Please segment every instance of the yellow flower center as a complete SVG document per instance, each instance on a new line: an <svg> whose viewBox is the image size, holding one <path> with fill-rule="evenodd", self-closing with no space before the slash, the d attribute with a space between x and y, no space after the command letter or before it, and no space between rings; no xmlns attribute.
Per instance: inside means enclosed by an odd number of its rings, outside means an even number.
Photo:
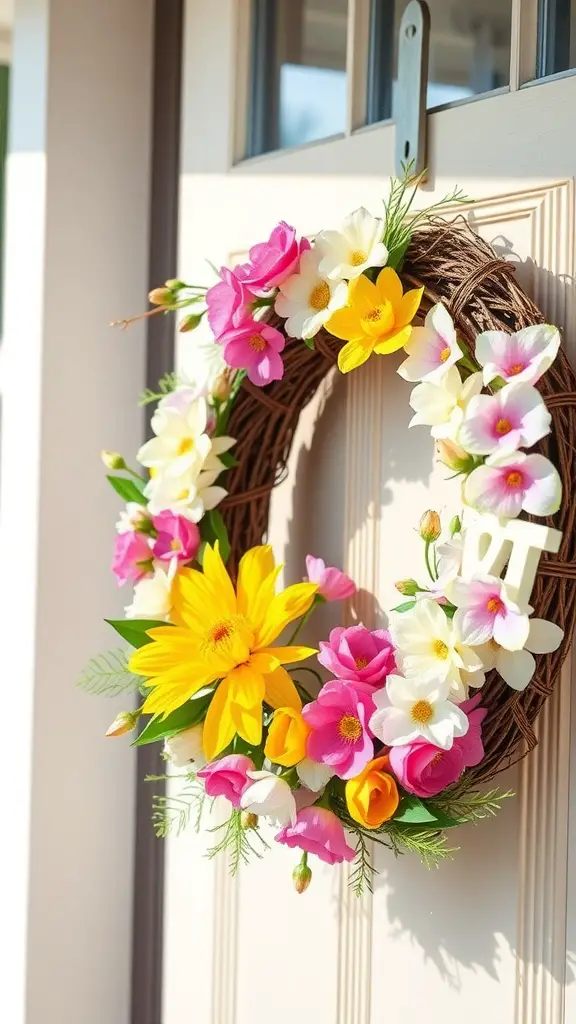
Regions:
<svg viewBox="0 0 576 1024"><path fill-rule="evenodd" d="M180 440L178 445L177 452L178 456L186 454L192 450L194 446L194 439L191 437L185 437Z"/></svg>
<svg viewBox="0 0 576 1024"><path fill-rule="evenodd" d="M171 540L170 545L170 549L173 551L181 551L182 549L182 544L180 540L176 538L175 538Z"/></svg>
<svg viewBox="0 0 576 1024"><path fill-rule="evenodd" d="M362 733L362 727L361 723L357 717L353 715L344 715L340 720L338 727L339 733L342 738L349 742L354 742L358 740Z"/></svg>
<svg viewBox="0 0 576 1024"><path fill-rule="evenodd" d="M354 250L350 255L349 262L351 266L356 267L360 266L366 262L368 258L368 254L362 250Z"/></svg>
<svg viewBox="0 0 576 1024"><path fill-rule="evenodd" d="M266 347L266 342L262 336L257 334L253 334L249 339L249 344L253 351L258 352L262 352Z"/></svg>
<svg viewBox="0 0 576 1024"><path fill-rule="evenodd" d="M512 428L510 421L504 418L497 419L495 426L495 431L498 435L502 436L508 433Z"/></svg>
<svg viewBox="0 0 576 1024"><path fill-rule="evenodd" d="M443 756L443 752L439 751L433 758L431 762L430 763L430 767L434 766L440 762Z"/></svg>
<svg viewBox="0 0 576 1024"><path fill-rule="evenodd" d="M330 290L329 285L325 282L321 280L313 289L310 294L308 301L310 308L318 312L322 311L328 307L330 300Z"/></svg>
<svg viewBox="0 0 576 1024"><path fill-rule="evenodd" d="M369 661L366 657L359 657L355 659L355 665L358 670L362 670L368 665Z"/></svg>
<svg viewBox="0 0 576 1024"><path fill-rule="evenodd" d="M362 318L362 323L365 327L367 335L379 337L384 337L395 327L395 318L393 306L390 301L385 300L366 312Z"/></svg>
<svg viewBox="0 0 576 1024"><path fill-rule="evenodd" d="M517 471L511 471L506 477L506 484L512 489L517 489L521 487L523 482L523 477L521 473Z"/></svg>
<svg viewBox="0 0 576 1024"><path fill-rule="evenodd" d="M185 488L177 495L175 500L179 502L182 501L186 501L189 496L189 488Z"/></svg>
<svg viewBox="0 0 576 1024"><path fill-rule="evenodd" d="M433 649L434 655L439 659L444 660L448 659L449 649L445 642L437 638L433 643Z"/></svg>
<svg viewBox="0 0 576 1024"><path fill-rule="evenodd" d="M497 597L493 597L488 600L486 607L487 611L491 614L499 614L503 610L504 606L502 601Z"/></svg>
<svg viewBox="0 0 576 1024"><path fill-rule="evenodd" d="M517 363L510 367L508 371L508 376L515 376L523 371L524 367L521 363Z"/></svg>
<svg viewBox="0 0 576 1024"><path fill-rule="evenodd" d="M213 624L206 633L204 638L201 643L201 650L203 655L209 655L212 653L218 652L225 646L229 645L236 632L236 628L232 619L226 619Z"/></svg>
<svg viewBox="0 0 576 1024"><path fill-rule="evenodd" d="M417 723L426 725L434 718L434 710L431 704L426 700L423 699L416 702L411 709L411 718Z"/></svg>
<svg viewBox="0 0 576 1024"><path fill-rule="evenodd" d="M451 350L449 346L447 346L441 351L440 355L440 359L442 363L446 362L446 361L449 357L451 353Z"/></svg>

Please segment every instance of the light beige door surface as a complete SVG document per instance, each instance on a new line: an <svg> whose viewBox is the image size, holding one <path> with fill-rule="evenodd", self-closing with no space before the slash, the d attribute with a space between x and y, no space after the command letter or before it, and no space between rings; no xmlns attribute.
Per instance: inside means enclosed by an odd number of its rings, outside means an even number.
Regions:
<svg viewBox="0 0 576 1024"><path fill-rule="evenodd" d="M518 792L496 819L459 831L457 858L428 873L416 859L378 852L374 894L357 899L346 888L346 871L314 864L313 886L301 897L292 890L293 852L277 847L232 880L224 862L205 859L206 838L192 833L169 841L166 874L164 1024L384 1024L437 1024L568 1024L576 1020L575 816L570 807L571 667L567 665L558 691L539 721L539 750L501 781ZM244 160L250 104L251 4L245 0L188 0L185 43L179 274L186 279L211 281L207 258L217 265L239 258L282 218L307 235L334 225L361 204L378 214L394 164L395 127L391 120L366 127L370 16L368 0L312 3L310 59L337 75L314 97L330 104L331 137ZM475 4L432 2L432 100L469 99L429 113L428 183L418 200L426 206L459 184L475 201L460 211L517 269L518 276L574 350L576 323L574 276L576 140L572 122L576 101L576 77L565 73L531 85L539 45L535 2ZM307 551L344 566L376 600L365 599L361 612L368 625L382 621L382 609L395 603L394 580L419 572L416 521L425 508L457 509L456 489L434 465L432 446L425 431L407 431L409 386L394 373L400 358L375 358L347 379L328 379L302 417L286 481L274 492L270 536L290 582L301 577ZM338 621L332 607L314 622L314 641ZM313 125L295 117L283 140L313 133ZM473 57L480 79L461 80ZM496 90L472 97L489 82Z"/></svg>

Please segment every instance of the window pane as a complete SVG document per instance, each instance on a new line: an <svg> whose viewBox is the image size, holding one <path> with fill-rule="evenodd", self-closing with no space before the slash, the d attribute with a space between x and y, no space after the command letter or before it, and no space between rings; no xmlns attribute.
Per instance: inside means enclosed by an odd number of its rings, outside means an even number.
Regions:
<svg viewBox="0 0 576 1024"><path fill-rule="evenodd" d="M428 109L457 100L468 98L508 85L509 81L512 0L428 0L431 22L429 69L427 96ZM397 73L397 50L399 27L406 3L393 0L372 0L371 52L369 71L368 123L392 117L394 92Z"/></svg>
<svg viewBox="0 0 576 1024"><path fill-rule="evenodd" d="M301 144L343 132L346 124L346 57L348 0L257 0L253 5L254 22L252 112L248 144L249 156Z"/></svg>
<svg viewBox="0 0 576 1024"><path fill-rule="evenodd" d="M576 0L539 0L539 38L537 78L571 69L576 68Z"/></svg>

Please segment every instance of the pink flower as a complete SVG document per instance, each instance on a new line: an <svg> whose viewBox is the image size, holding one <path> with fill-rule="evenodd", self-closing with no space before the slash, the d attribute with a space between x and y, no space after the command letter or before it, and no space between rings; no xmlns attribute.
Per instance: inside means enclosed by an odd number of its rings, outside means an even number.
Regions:
<svg viewBox="0 0 576 1024"><path fill-rule="evenodd" d="M244 755L228 755L207 765L196 774L204 780L206 793L211 797L222 796L226 797L235 808L239 810L241 797L244 791L252 783L247 773L254 770L254 764L250 758Z"/></svg>
<svg viewBox="0 0 576 1024"><path fill-rule="evenodd" d="M551 416L537 389L526 383L509 384L494 395L476 395L470 400L464 414L464 418L459 430L458 441L467 452L476 455L489 454L497 451L510 452L522 447L530 447L550 432Z"/></svg>
<svg viewBox="0 0 576 1024"><path fill-rule="evenodd" d="M316 700L305 706L302 714L311 731L307 741L307 757L317 762L329 765L340 778L351 778L359 773L374 755L373 741L368 731L367 722L374 710L374 705L370 696L356 688L354 683L331 679L323 686Z"/></svg>
<svg viewBox="0 0 576 1024"><path fill-rule="evenodd" d="M246 271L241 267L235 268L234 272L223 266L220 272L221 281L206 292L206 299L208 310L207 315L210 326L215 338L219 340L226 332L242 326L251 315L251 305L254 300L254 295L246 285L245 281Z"/></svg>
<svg viewBox="0 0 576 1024"><path fill-rule="evenodd" d="M451 600L457 608L453 621L456 634L461 638L462 643L474 646L485 643L492 639L508 650L521 650L525 645L529 632L529 623L528 614L524 612L508 597L505 583L498 577L476 575L468 582L458 579L453 582L450 593Z"/></svg>
<svg viewBox="0 0 576 1024"><path fill-rule="evenodd" d="M249 380L257 386L264 386L274 380L282 379L284 371L283 361L279 353L283 350L285 343L285 336L274 327L254 320L249 320L242 326L223 335L220 340L224 346L224 359L229 366L247 370Z"/></svg>
<svg viewBox="0 0 576 1024"><path fill-rule="evenodd" d="M507 455L490 455L485 464L473 470L464 482L463 493L465 502L477 511L493 513L502 518L516 518L522 510L534 515L543 516L553 515L559 509L562 496L562 486L557 470L544 455L518 452Z"/></svg>
<svg viewBox="0 0 576 1024"><path fill-rule="evenodd" d="M163 561L170 561L174 558L183 563L190 561L195 557L200 547L201 539L198 527L185 517L177 515L169 511L164 511L153 517L153 526L159 532L152 549L154 557Z"/></svg>
<svg viewBox="0 0 576 1024"><path fill-rule="evenodd" d="M275 840L292 848L297 848L317 856L330 865L353 860L355 856L355 850L347 844L342 824L333 812L323 807L313 806L302 809L298 812L295 824L286 826L275 836Z"/></svg>
<svg viewBox="0 0 576 1024"><path fill-rule="evenodd" d="M487 712L485 708L476 708L482 696L479 694L459 707L468 716L469 728L464 736L456 737L450 750L443 750L427 742L415 742L402 746L392 747L389 752L389 765L404 789L422 798L426 798L434 796L458 780L465 768L479 764L484 755L481 731L481 724Z"/></svg>
<svg viewBox="0 0 576 1024"><path fill-rule="evenodd" d="M249 250L249 262L236 269L235 273L241 272L244 285L256 294L266 293L277 287L295 270L302 252L310 248L310 244L305 238L297 242L295 229L282 221L274 229L266 242L256 244Z"/></svg>
<svg viewBox="0 0 576 1024"><path fill-rule="evenodd" d="M128 581L135 583L147 576L151 575L153 570L152 553L148 540L144 534L136 531L127 531L117 534L115 539L112 569L120 586Z"/></svg>
<svg viewBox="0 0 576 1024"><path fill-rule="evenodd" d="M361 624L356 626L346 628L338 627L332 630L328 642L320 642L319 662L338 678L373 686L382 684L387 675L395 670L394 646L387 630L369 630Z"/></svg>
<svg viewBox="0 0 576 1024"><path fill-rule="evenodd" d="M309 554L306 558L306 565L309 581L318 585L318 593L328 601L341 600L350 597L356 593L356 586L352 579L337 568L326 566L323 560Z"/></svg>
<svg viewBox="0 0 576 1024"><path fill-rule="evenodd" d="M560 344L560 334L556 327L546 324L540 324L524 328L515 334L510 335L502 331L490 331L480 334L476 340L476 359L483 368L483 381L486 386L498 376L507 381L522 381L533 385L552 364L558 352Z"/></svg>

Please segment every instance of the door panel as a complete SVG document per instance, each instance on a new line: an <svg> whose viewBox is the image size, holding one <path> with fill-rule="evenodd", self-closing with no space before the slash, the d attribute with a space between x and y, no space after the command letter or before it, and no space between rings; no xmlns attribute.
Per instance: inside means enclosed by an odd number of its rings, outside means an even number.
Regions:
<svg viewBox="0 0 576 1024"><path fill-rule="evenodd" d="M457 857L429 874L415 859L377 852L374 895L357 900L346 887L347 872L313 864L314 882L303 897L291 890L294 853L277 847L231 880L225 863L205 860L206 837L191 834L168 841L164 1024L263 1024L272 1017L279 1024L373 1024L387 1019L412 1024L424 1015L431 1024L563 1024L574 1001L572 963L576 954L575 897L568 887L567 860L576 855L568 834L576 828L569 806L571 665L567 663L560 687L539 720L540 747L500 782L518 793L495 819L454 833ZM364 591L357 612L368 626L382 622L382 609L398 602L393 580L418 572L419 542L412 528L425 508L457 509L457 487L433 461L432 444L423 430L407 431L409 386L394 373L400 357L375 358L347 379L330 378L302 416L287 479L273 494L270 537L291 581L300 578L308 550L346 566ZM235 67L242 62L243 2L189 0L186 36L179 274L186 279L208 280L205 259L229 264L282 217L310 235L362 204L377 213L393 165L394 125L375 126L342 138L252 160L231 169L239 90L235 90ZM574 109L576 78L567 78L435 113L430 118L430 182L420 197L424 206L459 184L477 201L459 212L504 256L516 263L518 276L552 321L564 327L567 346L573 352L576 327L574 276L574 175L576 144L563 112ZM315 641L337 623L337 610L327 605L308 639Z"/></svg>

